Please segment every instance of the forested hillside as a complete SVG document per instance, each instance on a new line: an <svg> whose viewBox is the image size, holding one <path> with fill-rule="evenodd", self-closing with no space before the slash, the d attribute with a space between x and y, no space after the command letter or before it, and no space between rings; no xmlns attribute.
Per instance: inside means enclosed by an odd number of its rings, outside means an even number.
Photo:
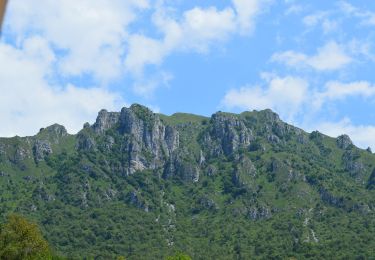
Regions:
<svg viewBox="0 0 375 260"><path fill-rule="evenodd" d="M209 118L188 114L179 113L169 116L154 113L142 105L133 105L118 112L100 111L95 124L86 123L77 135L69 135L64 127L56 124L43 129L33 137L0 138L0 211L3 222L8 214L16 212L38 222L45 237L56 252L69 258L97 257L94 259L113 259L121 255L129 259L161 259L182 251L195 259L323 259L370 259L375 256L375 156L370 149L364 150L355 147L347 135L332 138L316 131L309 133L283 122L270 110L257 111L234 114L219 112Z"/></svg>

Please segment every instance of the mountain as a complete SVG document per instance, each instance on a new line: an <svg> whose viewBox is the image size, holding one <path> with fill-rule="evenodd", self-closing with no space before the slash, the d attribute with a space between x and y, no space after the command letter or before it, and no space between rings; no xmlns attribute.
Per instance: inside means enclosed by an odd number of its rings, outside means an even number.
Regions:
<svg viewBox="0 0 375 260"><path fill-rule="evenodd" d="M154 113L144 106L135 104L118 112L100 111L94 124L87 123L77 135L69 135L63 126L57 124L41 129L37 135L30 137L0 138L0 211L2 218L12 212L18 212L39 223L46 238L58 252L72 259L84 258L111 259L122 254L129 259L162 259L177 252L183 252L196 259L371 259L375 254L375 155L370 151L357 148L346 134L333 139L317 131L309 133L284 122L271 110L256 111L237 114L218 112L209 118L190 114L178 113L168 116Z"/></svg>

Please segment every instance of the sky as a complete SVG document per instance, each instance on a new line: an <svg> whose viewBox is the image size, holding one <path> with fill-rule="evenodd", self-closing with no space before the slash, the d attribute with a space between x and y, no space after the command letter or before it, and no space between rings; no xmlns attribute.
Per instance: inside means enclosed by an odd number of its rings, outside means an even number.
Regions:
<svg viewBox="0 0 375 260"><path fill-rule="evenodd" d="M80 130L85 122L93 123L99 110L119 111L122 107L137 103L148 106L154 111L170 115L176 112L187 112L209 116L217 111L241 112L247 110L273 109L285 121L309 131L317 130L333 137L347 133L355 144L363 148L371 147L375 149L375 25L375 1L363 0L350 1L302 0L188 0L42 0L36 1L10 0L0 42L0 136L33 135L42 127L57 123L64 125L71 134Z"/></svg>

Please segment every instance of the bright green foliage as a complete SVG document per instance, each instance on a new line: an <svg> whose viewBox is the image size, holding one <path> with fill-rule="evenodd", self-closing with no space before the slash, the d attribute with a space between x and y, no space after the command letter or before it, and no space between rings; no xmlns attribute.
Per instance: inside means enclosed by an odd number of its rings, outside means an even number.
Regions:
<svg viewBox="0 0 375 260"><path fill-rule="evenodd" d="M173 256L169 256L165 259L168 260L191 260L191 257L183 253L179 253Z"/></svg>
<svg viewBox="0 0 375 260"><path fill-rule="evenodd" d="M24 218L18 215L11 214L8 218L7 222L1 226L0 239L0 259L19 260L48 259L52 259L51 253L47 241L43 238L39 229L37 225L28 221Z"/></svg>

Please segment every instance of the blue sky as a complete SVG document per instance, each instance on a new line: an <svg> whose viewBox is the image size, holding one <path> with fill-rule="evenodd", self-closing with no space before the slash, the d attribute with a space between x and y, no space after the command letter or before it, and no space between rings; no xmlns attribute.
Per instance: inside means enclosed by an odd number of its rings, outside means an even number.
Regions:
<svg viewBox="0 0 375 260"><path fill-rule="evenodd" d="M375 2L371 1L237 0L228 1L134 0L40 0L37 5L33 1L13 0L9 4L0 45L0 114L1 121L0 136L33 135L40 128L56 122L65 125L71 134L77 132L86 121L93 122L100 108L116 111L133 103L141 103L160 113L189 112L208 116L219 110L237 112L247 110L271 108L284 120L308 131L317 130L332 136L344 133L349 134L354 142L361 147L375 147L375 80L374 66L375 58Z"/></svg>

